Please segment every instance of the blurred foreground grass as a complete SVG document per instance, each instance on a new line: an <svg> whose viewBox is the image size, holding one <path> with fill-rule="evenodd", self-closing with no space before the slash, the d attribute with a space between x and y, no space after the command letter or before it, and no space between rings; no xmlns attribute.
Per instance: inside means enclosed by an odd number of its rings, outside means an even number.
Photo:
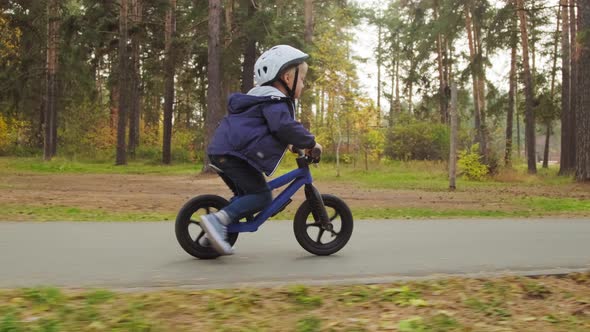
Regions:
<svg viewBox="0 0 590 332"><path fill-rule="evenodd" d="M578 273L560 277L509 277L485 279L456 278L377 285L335 286L309 286L297 285L274 288L246 288L219 290L185 290L147 291L135 293L95 289L87 290L69 290L47 287L7 290L0 291L0 331L223 331L400 331L404 332L449 331L590 331L590 273Z"/></svg>

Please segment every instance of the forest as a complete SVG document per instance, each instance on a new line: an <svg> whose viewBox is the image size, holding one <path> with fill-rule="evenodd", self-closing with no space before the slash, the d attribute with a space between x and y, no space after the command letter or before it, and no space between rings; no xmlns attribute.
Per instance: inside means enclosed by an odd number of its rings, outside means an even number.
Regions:
<svg viewBox="0 0 590 332"><path fill-rule="evenodd" d="M233 92L246 92L253 87L253 69L256 58L266 49L277 44L289 44L311 54L304 95L297 107L297 119L314 133L325 148L325 160L369 169L371 164L385 159L404 160L449 160L451 86L456 85L460 157L465 160L471 156L488 174L521 162L531 174L553 162L559 164L559 174L574 177L578 182L590 181L590 6L589 0L389 0L373 3L343 0L42 0L0 0L0 156L41 156L47 161L56 156L109 161L121 166L134 159L150 159L166 164L177 162L204 162L206 145L220 119L226 114L226 99ZM370 58L360 56L354 45L367 25L377 41ZM362 89L359 74L374 66L375 99ZM506 77L496 77L492 68L502 58L507 60Z"/></svg>

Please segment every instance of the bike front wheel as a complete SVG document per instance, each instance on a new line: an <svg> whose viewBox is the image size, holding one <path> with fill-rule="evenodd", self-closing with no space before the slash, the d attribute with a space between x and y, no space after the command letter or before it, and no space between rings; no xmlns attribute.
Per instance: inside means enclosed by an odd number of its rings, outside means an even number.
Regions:
<svg viewBox="0 0 590 332"><path fill-rule="evenodd" d="M221 255L210 246L202 246L199 241L205 234L200 224L200 216L206 214L214 213L220 210L228 204L227 200L219 196L213 195L202 195L194 198L185 203L179 212L176 219L175 226L176 237L180 245L188 254L201 259L211 259L216 258ZM228 242L233 246L237 240L238 233L228 233Z"/></svg>
<svg viewBox="0 0 590 332"><path fill-rule="evenodd" d="M307 200L300 206L296 213L294 220L293 228L295 236L298 242L304 249L313 254L323 256L330 255L337 252L345 246L351 237L353 229L353 219L351 211L344 201L333 195L321 195L330 222L326 225L322 224L320 220L315 220L311 205ZM316 213L315 215L321 215Z"/></svg>

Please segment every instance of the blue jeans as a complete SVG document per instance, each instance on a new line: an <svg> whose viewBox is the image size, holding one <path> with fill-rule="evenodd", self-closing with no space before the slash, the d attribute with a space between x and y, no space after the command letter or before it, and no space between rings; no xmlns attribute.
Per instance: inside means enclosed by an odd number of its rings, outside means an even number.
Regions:
<svg viewBox="0 0 590 332"><path fill-rule="evenodd" d="M250 165L249 163L237 157L226 155L209 155L211 163L223 171L220 175L221 177L234 193L235 197L231 200L229 205L221 210L225 211L233 222L260 211L272 203L272 194L263 174Z"/></svg>

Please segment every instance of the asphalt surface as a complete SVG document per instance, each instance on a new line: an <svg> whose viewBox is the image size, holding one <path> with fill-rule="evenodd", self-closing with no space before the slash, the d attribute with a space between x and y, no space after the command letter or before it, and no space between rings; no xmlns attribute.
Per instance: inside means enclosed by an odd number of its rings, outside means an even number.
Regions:
<svg viewBox="0 0 590 332"><path fill-rule="evenodd" d="M57 286L73 288L94 287L128 290L163 287L184 288L215 288L245 286L270 286L294 283L317 284L388 282L398 280L442 277L450 275L473 276L556 274L590 270L590 219L488 220L357 221L351 240L344 249L332 256L316 257L303 250L295 240L290 222L266 222L258 232L241 234L236 244L236 254L213 260L198 260L185 253L176 241L173 222L128 223L60 222L31 223L27 222L0 222L0 288L43 286Z"/></svg>

